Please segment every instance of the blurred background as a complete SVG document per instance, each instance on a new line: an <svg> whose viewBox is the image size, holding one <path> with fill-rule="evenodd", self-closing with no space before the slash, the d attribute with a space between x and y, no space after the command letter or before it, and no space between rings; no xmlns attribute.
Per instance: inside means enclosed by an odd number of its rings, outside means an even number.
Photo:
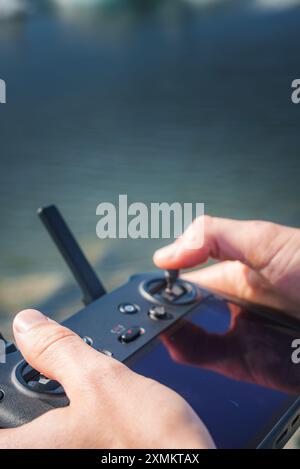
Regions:
<svg viewBox="0 0 300 469"><path fill-rule="evenodd" d="M103 201L117 203L119 194L128 194L129 202L204 202L207 214L236 218L261 218L296 226L300 223L299 197L300 193L300 107L291 103L291 81L299 77L300 1L292 0L0 0L0 77L7 82L7 105L0 105L0 214L1 226L0 249L0 329L10 337L11 317L21 308L34 304L60 320L80 306L80 294L65 265L36 216L36 208L53 202L59 206L109 290L125 280L131 273L152 269L152 252L163 244L164 240L99 240L96 236L96 206Z"/></svg>

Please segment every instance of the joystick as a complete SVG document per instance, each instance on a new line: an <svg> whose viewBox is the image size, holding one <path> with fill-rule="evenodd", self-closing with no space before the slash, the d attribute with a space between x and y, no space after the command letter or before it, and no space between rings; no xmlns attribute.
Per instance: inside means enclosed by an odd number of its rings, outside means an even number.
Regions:
<svg viewBox="0 0 300 469"><path fill-rule="evenodd" d="M164 277L159 276L147 282L143 282L141 286L141 292L149 301L164 305L166 303L174 305L179 305L192 303L200 299L200 291L190 283L179 278L179 270L175 270L171 269L164 272Z"/></svg>
<svg viewBox="0 0 300 469"><path fill-rule="evenodd" d="M172 291L173 287L177 280L179 275L179 270L171 269L165 271L166 287L166 292L168 293L172 293Z"/></svg>

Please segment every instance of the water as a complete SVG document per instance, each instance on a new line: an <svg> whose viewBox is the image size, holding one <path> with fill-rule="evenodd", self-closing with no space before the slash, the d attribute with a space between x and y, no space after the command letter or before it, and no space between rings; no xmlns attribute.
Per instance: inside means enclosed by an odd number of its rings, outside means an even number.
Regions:
<svg viewBox="0 0 300 469"><path fill-rule="evenodd" d="M121 240L101 241L96 238L96 206L103 201L116 202L119 194L128 194L129 201L204 202L209 214L239 218L262 218L299 227L300 128L300 106L291 104L291 83L299 71L299 30L300 10L295 2L267 2L206 2L207 6L197 7L195 2L166 1L146 2L98 2L83 9L57 7L64 2L32 2L27 15L0 22L0 77L7 81L8 103L0 106L0 217L1 221L0 266L0 301L1 325L8 334L11 315L28 304L39 304L72 279L36 216L35 210L43 204L56 203L61 209L109 288L116 286L131 273L153 268L151 258L154 249L164 244L163 240ZM63 295L60 306L51 302L51 313L55 316L69 315L79 298L76 288L68 290L68 307Z"/></svg>

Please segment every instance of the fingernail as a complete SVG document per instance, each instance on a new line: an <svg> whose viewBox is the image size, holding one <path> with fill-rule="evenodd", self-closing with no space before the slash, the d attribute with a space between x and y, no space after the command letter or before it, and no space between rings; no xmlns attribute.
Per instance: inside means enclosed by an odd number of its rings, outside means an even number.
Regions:
<svg viewBox="0 0 300 469"><path fill-rule="evenodd" d="M27 309L22 311L15 317L13 326L15 331L21 333L25 333L29 331L35 326L42 323L49 322L49 319L43 314L36 310L31 309Z"/></svg>
<svg viewBox="0 0 300 469"><path fill-rule="evenodd" d="M173 243L156 251L155 256L158 260L158 258L161 259L166 260L174 258L178 250L178 249L174 243Z"/></svg>

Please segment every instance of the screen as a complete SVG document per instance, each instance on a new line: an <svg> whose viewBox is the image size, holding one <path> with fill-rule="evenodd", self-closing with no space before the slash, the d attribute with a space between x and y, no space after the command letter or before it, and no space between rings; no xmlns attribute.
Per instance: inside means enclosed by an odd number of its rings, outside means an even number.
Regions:
<svg viewBox="0 0 300 469"><path fill-rule="evenodd" d="M217 447L223 448L256 446L261 439L269 432L282 415L297 398L300 393L300 364L294 363L292 342L300 336L300 332L279 325L235 304L210 296L201 305L201 309L195 311L179 321L177 325L159 337L155 346L150 349L131 366L134 371L158 381L178 392L192 407L209 429Z"/></svg>

